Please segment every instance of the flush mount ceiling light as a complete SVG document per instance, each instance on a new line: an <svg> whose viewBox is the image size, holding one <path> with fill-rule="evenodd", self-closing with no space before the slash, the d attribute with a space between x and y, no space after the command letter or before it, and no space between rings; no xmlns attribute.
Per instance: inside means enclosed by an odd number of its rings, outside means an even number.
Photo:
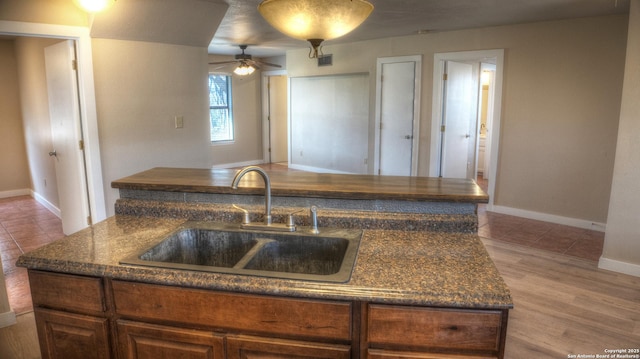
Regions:
<svg viewBox="0 0 640 359"><path fill-rule="evenodd" d="M311 42L312 49L308 57L317 58L320 46L323 41L334 39L349 33L360 25L370 14L373 10L373 5L365 0L265 0L257 7L260 14L277 30L290 37Z"/></svg>
<svg viewBox="0 0 640 359"><path fill-rule="evenodd" d="M106 9L115 3L115 0L74 0L77 6L90 13L94 13L102 11Z"/></svg>
<svg viewBox="0 0 640 359"><path fill-rule="evenodd" d="M250 75L251 74L255 71L254 67L244 62L241 62L234 70L233 72L237 75L242 76Z"/></svg>

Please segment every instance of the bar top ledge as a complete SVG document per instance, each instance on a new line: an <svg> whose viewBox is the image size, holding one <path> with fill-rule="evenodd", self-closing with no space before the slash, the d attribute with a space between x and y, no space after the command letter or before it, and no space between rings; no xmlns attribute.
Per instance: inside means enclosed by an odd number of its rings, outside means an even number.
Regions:
<svg viewBox="0 0 640 359"><path fill-rule="evenodd" d="M488 203L489 196L471 179L460 179L429 177L385 176L346 174L315 173L299 171L267 171L271 181L272 196L329 198L346 199L366 199L416 201L435 201L478 203ZM156 167L112 182L112 187L118 189L225 194L264 194L264 184L261 177L255 173L250 173L243 177L237 190L231 188L232 179L237 171L232 169L205 169Z"/></svg>

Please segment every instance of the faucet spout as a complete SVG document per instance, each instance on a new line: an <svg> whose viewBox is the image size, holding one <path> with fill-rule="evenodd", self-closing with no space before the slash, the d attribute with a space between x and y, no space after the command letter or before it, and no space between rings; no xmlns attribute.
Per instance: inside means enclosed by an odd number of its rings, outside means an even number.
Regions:
<svg viewBox="0 0 640 359"><path fill-rule="evenodd" d="M271 209L271 185L270 180L267 173L261 168L257 166L247 166L238 171L234 177L231 186L233 189L237 189L240 181L244 175L250 172L257 172L263 179L265 186L265 209L264 222L267 226L272 224Z"/></svg>

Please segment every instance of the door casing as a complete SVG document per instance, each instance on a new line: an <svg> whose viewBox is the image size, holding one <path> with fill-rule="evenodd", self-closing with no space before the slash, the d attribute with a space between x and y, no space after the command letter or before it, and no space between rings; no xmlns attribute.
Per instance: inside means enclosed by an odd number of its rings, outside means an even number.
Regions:
<svg viewBox="0 0 640 359"><path fill-rule="evenodd" d="M493 115L491 119L491 130L487 140L490 144L491 148L489 168L490 179L488 188L489 202L486 209L491 210L495 201L495 187L497 179L499 144L501 129L502 91L503 83L504 57L504 49L494 49L490 50L466 51L459 52L439 53L434 54L433 85L431 128L431 137L429 169L429 176L437 176L440 167L439 156L439 149L441 145L440 138L440 120L442 117L442 105L443 101L442 80L444 72L444 62L448 60L459 61L495 62L496 67L494 77L494 82Z"/></svg>

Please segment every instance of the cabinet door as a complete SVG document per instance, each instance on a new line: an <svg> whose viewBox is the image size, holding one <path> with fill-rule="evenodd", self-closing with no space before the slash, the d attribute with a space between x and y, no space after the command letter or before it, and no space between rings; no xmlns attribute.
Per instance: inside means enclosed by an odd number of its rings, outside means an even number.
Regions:
<svg viewBox="0 0 640 359"><path fill-rule="evenodd" d="M35 307L34 311L41 352L43 359L105 359L110 358L108 323L107 319L75 314L53 311Z"/></svg>
<svg viewBox="0 0 640 359"><path fill-rule="evenodd" d="M329 344L277 339L243 336L231 336L227 338L227 359L282 359L286 358L291 359L315 358L338 359L346 359L350 358L351 352L350 347L345 345Z"/></svg>
<svg viewBox="0 0 640 359"><path fill-rule="evenodd" d="M120 357L126 359L146 359L169 358L194 359L224 359L224 338L211 332L179 328L119 320L117 323Z"/></svg>

